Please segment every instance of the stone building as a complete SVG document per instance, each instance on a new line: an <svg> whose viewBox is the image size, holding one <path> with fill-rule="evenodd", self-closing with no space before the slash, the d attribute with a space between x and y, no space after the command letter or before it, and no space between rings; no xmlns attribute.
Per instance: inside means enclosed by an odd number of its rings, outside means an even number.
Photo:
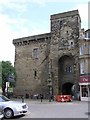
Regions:
<svg viewBox="0 0 90 120"><path fill-rule="evenodd" d="M58 94L72 94L72 88L74 88L73 91L77 93L79 86L79 32L81 28L81 21L78 10L74 10L66 12L62 13L56 14L50 16L51 28L50 33L41 34L37 35L31 36L15 39L14 38L13 43L15 47L15 67L17 75L16 86L14 89L14 94L19 95L25 95L27 92L29 95L36 94L43 94L47 96L49 94L57 95Z"/></svg>
<svg viewBox="0 0 90 120"><path fill-rule="evenodd" d="M79 50L80 48L79 52L79 56L80 70L80 79L79 83L80 87L80 97L82 101L88 101L88 97L90 97L90 29L89 29L85 31L84 30L83 28L80 32L79 43Z"/></svg>

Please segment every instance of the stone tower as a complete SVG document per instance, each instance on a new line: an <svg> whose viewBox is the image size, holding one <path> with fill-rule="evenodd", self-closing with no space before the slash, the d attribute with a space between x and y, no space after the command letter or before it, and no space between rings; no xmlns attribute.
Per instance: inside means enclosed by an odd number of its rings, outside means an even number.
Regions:
<svg viewBox="0 0 90 120"><path fill-rule="evenodd" d="M44 34L31 36L22 38L16 39L13 40L13 44L15 45L15 65L17 76L16 86L14 90L14 94L18 95L23 94L25 95L27 92L29 95L34 94L39 94L44 93L42 94L46 95L51 92L51 94L57 95L58 94L71 94L72 85L73 86L74 86L76 91L78 90L79 74L79 59L78 61L79 55L78 41L79 35L79 30L81 26L81 22L78 10L72 10L74 11L70 11L63 13L56 14L51 16L50 21L51 19L51 29L50 33L46 33Z"/></svg>
<svg viewBox="0 0 90 120"><path fill-rule="evenodd" d="M74 85L77 91L78 87L79 75L79 63L78 59L79 55L79 49L78 42L79 34L79 30L81 26L81 22L80 17L77 9L73 11L69 11L64 13L54 14L56 15L51 15L51 37L50 58L52 62L52 68L51 73L53 77L52 78L53 90L54 94L70 94L72 86Z"/></svg>

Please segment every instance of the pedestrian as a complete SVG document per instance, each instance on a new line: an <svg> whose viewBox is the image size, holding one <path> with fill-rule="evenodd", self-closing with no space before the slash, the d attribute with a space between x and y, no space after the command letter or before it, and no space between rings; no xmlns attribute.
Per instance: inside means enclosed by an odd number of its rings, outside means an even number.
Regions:
<svg viewBox="0 0 90 120"><path fill-rule="evenodd" d="M22 102L23 104L24 102L24 95L21 96Z"/></svg>
<svg viewBox="0 0 90 120"><path fill-rule="evenodd" d="M41 101L42 103L43 96L41 93L40 96Z"/></svg>
<svg viewBox="0 0 90 120"><path fill-rule="evenodd" d="M53 101L52 100L52 95L50 95L49 98L49 102Z"/></svg>

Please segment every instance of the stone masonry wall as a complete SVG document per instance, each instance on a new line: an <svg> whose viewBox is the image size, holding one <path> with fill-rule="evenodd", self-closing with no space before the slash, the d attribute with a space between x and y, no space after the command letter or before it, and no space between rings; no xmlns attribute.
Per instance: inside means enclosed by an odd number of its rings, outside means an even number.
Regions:
<svg viewBox="0 0 90 120"><path fill-rule="evenodd" d="M49 38L46 34L46 38L41 39L43 40L34 41L30 41L29 45L28 43L27 45L28 41L28 39L26 44L18 45L15 46L15 66L17 75L17 79L16 86L14 92L14 94L23 95L21 94L25 95L27 93L30 95L35 94L48 93L46 92L48 88L47 87L48 72L48 68L49 48L50 36ZM35 60L33 51L34 49L38 49L38 53L37 53L38 58L36 58Z"/></svg>
<svg viewBox="0 0 90 120"><path fill-rule="evenodd" d="M74 12L69 12L61 14L52 15L51 18L51 44L50 53L50 57L52 60L52 64L53 68L52 69L54 76L53 80L54 94L60 94L59 91L59 75L60 73L58 72L59 70L58 62L61 57L65 55L72 56L74 60L73 63L73 68L75 64L74 77L73 75L74 79L74 83L72 83L76 85L78 84L79 72L79 60L78 62L79 50L78 42L79 34L79 30L81 25L80 24L80 18L78 12L79 11L72 11ZM64 82L64 77L63 80ZM68 78L69 80L69 77Z"/></svg>
<svg viewBox="0 0 90 120"><path fill-rule="evenodd" d="M71 11L63 13L52 15L51 16L51 32L49 33L38 35L20 38L20 39L13 40L13 44L15 45L15 66L17 75L17 79L16 86L14 90L14 94L18 95L23 94L24 96L27 92L29 95L36 94L40 94L42 93L46 95L49 93L48 85L48 79L50 76L52 81L53 93L54 95L61 94L61 90L60 86L62 86L64 82L63 81L69 82L67 81L69 81L73 83L74 85L78 86L79 76L79 47L78 42L79 34L79 30L81 26L80 16L79 15L78 10L73 10L75 11ZM71 57L72 61L73 77L68 75L67 78L67 80L63 74L63 79L60 79L61 74L59 70L60 68L60 59L64 58L62 57L64 56L68 56L65 58L69 57L69 59L67 59L68 64L70 60ZM37 56L38 54L38 58L36 60L34 57L33 51L36 49L38 49Z"/></svg>

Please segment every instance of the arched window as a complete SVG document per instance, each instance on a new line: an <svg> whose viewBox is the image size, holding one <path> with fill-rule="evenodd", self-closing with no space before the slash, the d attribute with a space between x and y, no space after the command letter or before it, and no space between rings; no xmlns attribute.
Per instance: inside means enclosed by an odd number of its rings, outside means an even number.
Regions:
<svg viewBox="0 0 90 120"><path fill-rule="evenodd" d="M71 73L72 71L72 66L66 66L65 71L67 73Z"/></svg>

